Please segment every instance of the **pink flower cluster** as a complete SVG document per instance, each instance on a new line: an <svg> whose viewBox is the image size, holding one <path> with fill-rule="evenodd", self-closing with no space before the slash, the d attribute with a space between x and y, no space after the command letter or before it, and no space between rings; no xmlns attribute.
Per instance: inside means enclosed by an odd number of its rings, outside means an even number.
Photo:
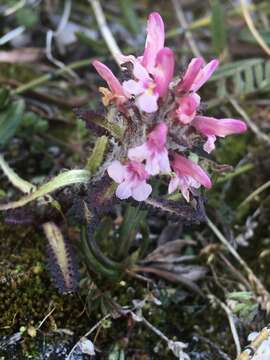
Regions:
<svg viewBox="0 0 270 360"><path fill-rule="evenodd" d="M92 63L100 76L106 81L109 88L100 88L103 98L105 107L112 103L116 105L120 112L126 114L125 107L135 106L141 114L143 119L147 118L147 114L157 114L155 122L147 126L147 138L141 145L130 148L127 153L127 160L124 165L118 160L114 161L107 169L109 175L118 185L115 195L122 200L131 197L138 201L146 200L151 193L152 187L147 182L152 175L165 174L170 176L168 192L171 193L179 189L185 199L189 201L191 192L202 185L207 188L211 188L211 181L207 173L197 164L170 148L169 140L170 130L176 126L181 127L187 127L198 133L206 140L203 146L204 151L208 153L214 150L216 138L246 131L246 124L240 120L232 119L218 119L211 117L203 116L198 113L201 99L197 92L211 76L218 66L218 60L212 60L207 65L201 57L192 59L185 73L178 82L173 82L174 64L175 66L174 54L172 50L164 46L165 37L163 20L159 14L155 12L149 15L147 30L147 35L144 53L139 57L121 55L122 65L131 64L132 71L130 74L131 78L121 83L114 75L108 67L96 60ZM166 116L160 116L159 110L168 105L168 98L173 99L173 105L169 105L170 109Z"/></svg>

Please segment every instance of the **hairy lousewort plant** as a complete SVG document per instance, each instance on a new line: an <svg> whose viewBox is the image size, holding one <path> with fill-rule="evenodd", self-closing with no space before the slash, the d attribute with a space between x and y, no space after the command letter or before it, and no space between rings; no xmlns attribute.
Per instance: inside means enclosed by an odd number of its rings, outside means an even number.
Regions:
<svg viewBox="0 0 270 360"><path fill-rule="evenodd" d="M115 195L120 199L132 198L138 201L145 201L151 194L152 188L149 183L152 176L165 175L168 179L168 190L169 194L179 190L188 203L201 185L207 188L211 188L211 181L208 174L201 166L190 159L191 151L201 138L204 143L203 150L208 153L214 150L216 138L246 132L246 125L243 121L235 119L219 119L201 115L200 110L201 99L198 92L211 76L218 66L218 60L213 60L206 64L202 58L195 58L191 60L185 73L178 79L173 81L174 65L174 54L172 50L164 46L165 37L163 20L159 14L155 12L149 15L147 30L147 35L144 53L140 57L120 55L119 58L126 80L121 83L107 66L96 60L92 63L99 74L106 82L109 89L103 87L99 89L103 96L103 103L108 109L108 115L111 123L124 124L124 134L117 146L111 163L107 165L107 174L118 184ZM117 109L112 118L111 108Z"/></svg>
<svg viewBox="0 0 270 360"><path fill-rule="evenodd" d="M72 224L80 225L83 253L88 269L97 276L100 274L116 280L129 265L127 260L121 261L129 252L131 242L135 239L134 229L141 224L141 220L131 219L136 225L133 230L124 231L125 225L120 230L120 255L115 261L108 258L101 250L96 236L99 231L98 226L105 213L110 212L115 199L132 199L145 204L148 209L154 209L157 215L166 213L171 220L190 224L204 219L205 215L202 196L198 196L197 189L202 186L208 189L212 186L210 177L199 162L199 154L208 153L214 151L216 138L243 132L247 129L245 123L236 119L219 119L201 115L201 99L198 92L218 66L218 60L213 60L206 64L202 58L193 58L186 70L180 77L173 80L175 60L173 51L164 46L165 39L164 26L161 16L156 12L149 15L145 48L142 57L119 55L124 81L119 80L108 67L97 60L93 61L93 65L108 87L101 87L102 100L105 110L101 115L88 110L77 110L78 116L86 121L88 127L99 136L92 153L84 169L65 171L38 188L17 176L0 155L0 166L13 185L23 192L24 196L19 200L0 205L0 211L9 211L6 215L6 220L14 224L28 222L42 224L49 246L50 267L55 279L62 291L69 292L76 288L76 269L70 247L57 224L63 213L72 219ZM26 212L21 208L36 200L35 206ZM76 184L78 188L72 188L67 194L59 189ZM152 183L152 178L163 175L165 181ZM177 191L182 194L184 202L174 201L179 197ZM117 227L112 226L112 232L117 231ZM47 211L48 203L53 211ZM164 196L164 189L170 196ZM198 154L194 154L194 149L198 149ZM155 195L150 197L154 189ZM123 239L128 239L125 244Z"/></svg>

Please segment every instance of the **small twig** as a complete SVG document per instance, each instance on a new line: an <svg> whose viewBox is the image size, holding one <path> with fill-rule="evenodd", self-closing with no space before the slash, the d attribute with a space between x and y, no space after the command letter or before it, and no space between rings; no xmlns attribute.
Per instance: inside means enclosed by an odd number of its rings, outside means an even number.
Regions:
<svg viewBox="0 0 270 360"><path fill-rule="evenodd" d="M50 311L49 312L43 319L39 324L37 328L37 330L41 328L41 327L47 319L47 318L51 316L51 314L55 311L56 307L52 307L54 308Z"/></svg>
<svg viewBox="0 0 270 360"><path fill-rule="evenodd" d="M4 10L3 15L5 16L9 16L11 15L20 9L25 6L26 2L26 0L21 0L16 4L15 4L12 6Z"/></svg>
<svg viewBox="0 0 270 360"><path fill-rule="evenodd" d="M232 179L249 171L253 169L254 169L254 164L250 163L247 163L235 168L235 170L224 175L218 179L217 180L214 185L222 183Z"/></svg>
<svg viewBox="0 0 270 360"><path fill-rule="evenodd" d="M120 67L121 64L120 58L122 54L122 53L112 33L107 24L105 16L99 0L88 0L90 4L91 5L97 21L99 28L100 31L106 43L109 50L116 62Z"/></svg>
<svg viewBox="0 0 270 360"><path fill-rule="evenodd" d="M255 134L259 140L263 140L264 141L269 145L270 145L270 140L269 136L268 136L261 131L258 127L251 119L245 111L234 98L229 98L229 100L232 105L235 109L242 117L245 120L249 127Z"/></svg>
<svg viewBox="0 0 270 360"><path fill-rule="evenodd" d="M196 20L189 24L188 29L191 30L195 30L200 28L207 27L211 23L212 17L211 15L204 17ZM264 11L265 14L269 13L268 0L267 1L263 1L258 4L253 4L247 5L247 8L252 11L258 9L262 11ZM181 29L177 28L177 29L173 28L165 34L167 39L176 37L177 36L182 33L183 29ZM241 14L241 6L237 6L232 9L228 10L227 14L228 18Z"/></svg>
<svg viewBox="0 0 270 360"><path fill-rule="evenodd" d="M146 277L142 275L136 273L131 270L133 269L126 269L125 272L126 273L130 276L139 280L146 282L148 284L154 284L154 281L153 280Z"/></svg>
<svg viewBox="0 0 270 360"><path fill-rule="evenodd" d="M71 356L79 344L82 339L87 337L99 327L102 323L102 322L112 316L110 315L112 314L107 314L99 321L86 333L78 340L69 353L66 359L66 360L70 360L71 358Z"/></svg>
<svg viewBox="0 0 270 360"><path fill-rule="evenodd" d="M215 302L220 305L225 312L227 316L229 323L231 331L236 348L237 357L239 355L241 351L241 347L239 338L234 322L233 315L231 311L228 307L228 306L215 296L211 294L212 295L208 295L209 300Z"/></svg>
<svg viewBox="0 0 270 360"><path fill-rule="evenodd" d="M24 26L20 26L10 31L6 34L1 37L0 40L0 46L4 45L5 44L10 41L16 37L20 35L24 32L26 28Z"/></svg>
<svg viewBox="0 0 270 360"><path fill-rule="evenodd" d="M245 287L250 291L252 291L251 287L249 283L246 278L242 275L240 271L236 269L232 263L226 258L222 252L221 251L218 255L223 262L224 262L226 266L238 280L238 281L242 282Z"/></svg>
<svg viewBox="0 0 270 360"><path fill-rule="evenodd" d="M167 343L171 340L157 328L153 325L147 320L142 316L141 319L144 324L159 337ZM135 316L137 315L135 314L134 314Z"/></svg>
<svg viewBox="0 0 270 360"><path fill-rule="evenodd" d="M51 80L56 78L64 73L69 69L72 70L77 69L83 67L89 66L91 59L87 58L79 61L74 62L61 68L56 70L56 71L48 73L32 80L29 82L25 84L23 84L13 91L12 90L12 95L17 95L29 90L37 87Z"/></svg>
<svg viewBox="0 0 270 360"><path fill-rule="evenodd" d="M189 26L186 20L184 12L180 3L178 0L171 0L176 14L177 20L178 18L179 23L184 30L185 28L185 36L191 50L195 57L202 57L202 56L193 38L192 33L189 29L188 31L188 26Z"/></svg>
<svg viewBox="0 0 270 360"><path fill-rule="evenodd" d="M46 37L46 55L48 59L58 67L60 68L64 68L71 76L77 79L78 79L78 75L70 69L65 67L65 64L54 57L52 53L52 44L53 38L54 38L60 35L65 28L68 22L70 15L71 11L72 1L70 0L66 0L65 3L64 10L59 24L56 31L50 30L47 32Z"/></svg>
<svg viewBox="0 0 270 360"><path fill-rule="evenodd" d="M212 341L205 337L201 335L196 334L195 337L195 339L198 339L205 342L207 344L220 356L221 356L223 360L232 360L230 356L229 358L229 355L220 349L218 345L212 342Z"/></svg>
<svg viewBox="0 0 270 360"><path fill-rule="evenodd" d="M178 283L186 287L204 298L204 294L196 284L189 280L179 274L174 274L168 271L153 267L149 266L136 266L138 267L131 269L135 272L143 272L147 273L154 274L167 280L174 283Z"/></svg>
<svg viewBox="0 0 270 360"><path fill-rule="evenodd" d="M261 282L256 276L252 270L248 265L240 256L236 250L234 248L219 230L211 220L207 217L206 216L206 220L207 224L217 237L229 251L244 269L248 276L249 282L250 280L251 285L255 285L255 290L258 294L262 296L262 299L258 299L260 302L263 308L268 312L270 311L270 295L269 293Z"/></svg>
<svg viewBox="0 0 270 360"><path fill-rule="evenodd" d="M168 347L173 353L173 354L179 358L179 360L190 360L190 357L185 353L183 349L185 349L188 345L180 341L175 341L171 340L163 333L157 328L153 325L141 315L139 317L140 321L144 323L147 327L159 337L166 342ZM135 319L139 318L138 317L137 313L131 312L132 315L134 319Z"/></svg>
<svg viewBox="0 0 270 360"><path fill-rule="evenodd" d="M240 204L238 207L238 210L241 206L242 207L247 204L251 201L262 192L268 188L270 187L270 179L269 181L265 183L259 187L254 191L242 202Z"/></svg>
<svg viewBox="0 0 270 360"><path fill-rule="evenodd" d="M264 51L270 56L270 48L264 40L256 28L252 18L249 11L248 5L246 1L247 0L240 0L241 7L244 18L249 29L255 39Z"/></svg>

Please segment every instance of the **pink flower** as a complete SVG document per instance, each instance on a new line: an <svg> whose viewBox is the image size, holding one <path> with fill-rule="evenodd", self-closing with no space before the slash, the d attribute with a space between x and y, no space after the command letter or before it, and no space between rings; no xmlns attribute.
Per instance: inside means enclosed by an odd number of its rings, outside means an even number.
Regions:
<svg viewBox="0 0 270 360"><path fill-rule="evenodd" d="M165 47L157 54L155 67L154 68L151 73L152 74L156 84L156 89L159 94L160 98L161 97L165 96L169 87L169 85L173 77L175 61L173 51L169 48Z"/></svg>
<svg viewBox="0 0 270 360"><path fill-rule="evenodd" d="M137 59L135 56L131 55L126 56L122 54L117 55L119 61L121 65L127 62L134 64L138 61L147 71L150 75L154 69L156 65L156 59L158 54L164 47L165 35L164 28L164 24L162 19L159 13L154 12L149 15L148 19L147 28L147 35L144 52L143 56L139 56Z"/></svg>
<svg viewBox="0 0 270 360"><path fill-rule="evenodd" d="M144 53L141 61L142 65L146 68L149 73L152 73L156 65L156 59L159 53L164 47L165 36L164 29L164 25L163 21L161 17L158 12L154 12L149 15L147 27L147 35Z"/></svg>
<svg viewBox="0 0 270 360"><path fill-rule="evenodd" d="M159 97L163 97L166 93L173 76L174 66L174 55L171 49L167 48L162 48L155 58L155 66L152 70L152 77L148 72L144 66L138 61L134 62L133 74L136 80L123 81L123 88L127 96L133 95L136 97L135 102L138 108L142 111L149 113L157 111L158 107L158 101Z"/></svg>
<svg viewBox="0 0 270 360"><path fill-rule="evenodd" d="M198 106L200 105L200 96L195 93L192 94L183 96L178 101L179 106L176 111L177 120L178 120L183 124L189 124L194 118L196 114Z"/></svg>
<svg viewBox="0 0 270 360"><path fill-rule="evenodd" d="M115 101L117 105L118 106L122 107L121 106L127 99L127 97L124 92L121 84L119 81L108 67L102 63L96 60L92 63L98 73L107 83L109 87L109 89L101 87L99 89L102 94L103 94L103 99L102 99L104 106L108 106L108 105L111 101Z"/></svg>
<svg viewBox="0 0 270 360"><path fill-rule="evenodd" d="M191 125L198 131L202 134L207 137L207 140L203 147L206 152L210 153L215 147L216 136L223 137L233 134L241 133L246 132L247 128L246 124L242 121L234 119L217 119L212 117L200 116L196 116L194 120L192 121Z"/></svg>
<svg viewBox="0 0 270 360"><path fill-rule="evenodd" d="M149 113L157 111L158 107L158 98L166 95L168 88L173 76L174 68L174 55L171 49L164 47L164 42L165 38L163 21L160 15L156 12L150 14L148 21L146 42L143 56L137 59L128 57L123 57L123 59L129 59L133 64L133 74L136 80L128 80L123 83L123 87L125 92L128 96L132 95L136 97L135 102L138 108L142 111Z"/></svg>
<svg viewBox="0 0 270 360"><path fill-rule="evenodd" d="M212 60L203 67L202 66L205 61L201 58L193 58L188 66L187 70L183 77L182 81L179 84L177 90L182 93L193 92L197 92L208 80L219 65L219 61L216 59Z"/></svg>
<svg viewBox="0 0 270 360"><path fill-rule="evenodd" d="M176 118L183 124L189 124L193 120L196 115L197 110L200 104L200 96L196 93L205 82L210 78L212 74L218 66L218 60L213 60L211 61L203 67L202 66L205 61L201 58L195 58L191 60L191 61L184 75L182 80L177 87L177 91L180 97L177 101L179 105L176 111Z"/></svg>
<svg viewBox="0 0 270 360"><path fill-rule="evenodd" d="M148 137L147 142L140 146L133 148L128 151L128 155L129 159L141 162L146 160L146 164L145 169L150 175L156 175L160 173L164 173L167 174L171 172L167 149L166 148L166 143L167 133L168 129L166 123L160 123L149 133Z"/></svg>
<svg viewBox="0 0 270 360"><path fill-rule="evenodd" d="M175 176L171 178L169 185L169 189L168 190L169 194L173 192L178 188L179 188L184 198L189 202L189 194L192 188L198 188L202 185L207 188L211 188L212 184L210 179L206 172L198 165L190 160L180 155L174 154L174 159L172 163L172 167L175 173Z"/></svg>
<svg viewBox="0 0 270 360"><path fill-rule="evenodd" d="M115 160L108 168L107 171L109 175L115 182L119 184L116 191L116 196L122 200L131 197L138 201L143 201L147 199L151 193L152 189L151 185L147 184L146 181L149 177L149 174L145 170L144 165L140 163L135 161L131 161L126 165L122 165L119 161Z"/></svg>
<svg viewBox="0 0 270 360"><path fill-rule="evenodd" d="M156 84L150 76L147 71L139 62L135 62L133 71L134 77L138 80L129 80L123 82L123 88L126 94L130 96L130 95L134 95L136 97L135 101L136 105L140 110L145 112L150 113L157 111L158 107L157 100L158 102L159 95L156 89Z"/></svg>

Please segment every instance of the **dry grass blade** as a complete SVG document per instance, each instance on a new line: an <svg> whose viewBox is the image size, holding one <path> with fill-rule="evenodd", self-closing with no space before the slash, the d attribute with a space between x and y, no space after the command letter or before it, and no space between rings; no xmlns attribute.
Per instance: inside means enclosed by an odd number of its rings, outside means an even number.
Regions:
<svg viewBox="0 0 270 360"><path fill-rule="evenodd" d="M245 120L249 127L255 134L259 140L263 140L265 142L269 145L270 145L270 138L260 130L256 124L255 124L244 110L235 99L230 98L229 100L232 105L235 109L242 117Z"/></svg>
<svg viewBox="0 0 270 360"><path fill-rule="evenodd" d="M270 181L269 181L265 183L254 191L240 204L238 208L245 206L247 204L255 198L262 192L268 188L270 187Z"/></svg>
<svg viewBox="0 0 270 360"><path fill-rule="evenodd" d="M253 21L249 11L248 5L246 0L240 0L242 12L248 27L250 31L258 43L266 53L270 56L270 48L266 43L256 28Z"/></svg>
<svg viewBox="0 0 270 360"><path fill-rule="evenodd" d="M45 53L43 49L39 48L21 48L19 49L15 49L8 51L0 51L0 62L15 63L34 63L43 58Z"/></svg>
<svg viewBox="0 0 270 360"><path fill-rule="evenodd" d="M239 355L241 351L241 347L239 338L236 327L235 326L232 312L231 311L227 305L223 303L223 302L213 295L210 295L208 296L210 300L211 301L215 303L215 302L224 310L227 316L231 330L231 331L236 348L237 356Z"/></svg>
<svg viewBox="0 0 270 360"><path fill-rule="evenodd" d="M202 57L202 55L199 50L199 49L196 44L196 43L193 38L192 33L189 29L188 31L188 24L186 20L185 15L179 0L171 0L178 20L181 27L185 29L185 35L190 48L192 52L195 57Z"/></svg>
<svg viewBox="0 0 270 360"><path fill-rule="evenodd" d="M112 33L107 24L105 16L99 0L88 0L90 4L92 7L94 13L101 33L106 43L109 50L114 58L116 62L120 67L121 63L119 60L119 55L122 55L120 48L119 48L115 39Z"/></svg>

